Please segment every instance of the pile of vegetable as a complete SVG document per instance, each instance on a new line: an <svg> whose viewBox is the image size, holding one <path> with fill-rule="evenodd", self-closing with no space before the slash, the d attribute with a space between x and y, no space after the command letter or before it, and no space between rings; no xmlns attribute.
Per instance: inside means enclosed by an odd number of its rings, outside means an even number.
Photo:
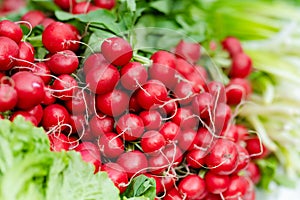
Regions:
<svg viewBox="0 0 300 200"><path fill-rule="evenodd" d="M4 157L0 164L0 182L2 199L15 199L35 196L39 199L189 199L255 199L255 184L267 189L273 178L278 163L283 161L283 156L278 156L276 140L269 139L267 122L286 120L275 117L262 123L262 117L268 118L268 112L262 113L262 108L256 105L262 99L273 100L270 96L269 77L264 70L255 69L260 58L256 51L251 51L236 37L225 35L215 37L216 33L209 35L209 20L195 23L198 19L180 11L187 3L180 3L173 7L169 1L95 1L81 2L57 0L53 1L32 0L19 12L4 17L0 22L0 103L1 121L1 135L5 144L1 145ZM26 174L32 172L12 193L4 189L14 184L16 171ZM189 8L204 16L206 8L223 5L219 4L196 4ZM271 114L277 106L270 106ZM20 144L15 143L20 136ZM52 196L55 189L57 196Z"/></svg>

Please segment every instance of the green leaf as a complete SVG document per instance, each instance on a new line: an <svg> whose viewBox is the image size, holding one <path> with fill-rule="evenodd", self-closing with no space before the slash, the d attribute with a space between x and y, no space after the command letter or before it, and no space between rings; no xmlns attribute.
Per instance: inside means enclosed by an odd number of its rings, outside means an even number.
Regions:
<svg viewBox="0 0 300 200"><path fill-rule="evenodd" d="M260 169L261 173L261 179L258 185L260 187L264 189L264 190L268 190L269 188L269 184L273 181L276 174L277 166L278 168L278 163L277 159L273 156L263 159L261 159L257 160L257 163Z"/></svg>
<svg viewBox="0 0 300 200"><path fill-rule="evenodd" d="M127 188L127 189L122 195L127 198L138 197L146 197L150 199L154 199L156 195L156 185L155 180L144 175L139 175L139 176L134 178Z"/></svg>
<svg viewBox="0 0 300 200"><path fill-rule="evenodd" d="M170 14L171 10L171 7L173 3L171 0L157 0L159 1L154 1L150 3L150 6L155 9L165 14Z"/></svg>
<svg viewBox="0 0 300 200"><path fill-rule="evenodd" d="M61 8L55 4L53 0L32 0L28 3L30 3L30 6L32 6L34 10L35 9L46 11L52 11L61 10Z"/></svg>

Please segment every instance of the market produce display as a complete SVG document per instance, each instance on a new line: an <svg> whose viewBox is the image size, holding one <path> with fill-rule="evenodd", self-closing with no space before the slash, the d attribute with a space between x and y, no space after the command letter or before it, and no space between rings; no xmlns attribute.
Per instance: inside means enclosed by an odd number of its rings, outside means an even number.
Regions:
<svg viewBox="0 0 300 200"><path fill-rule="evenodd" d="M3 2L3 16L0 22L0 116L1 157L0 162L0 199L103 199L129 199L133 200L160 199L164 200L175 199L256 199L256 188L268 190L271 183L290 185L299 175L299 149L296 144L300 137L296 130L299 125L299 97L291 95L283 95L282 88L298 82L297 54L288 49L280 54L267 48L267 41L276 38L280 29L292 19L298 24L300 16L290 4L279 2L240 1L232 0L230 6L221 0L213 2L200 1L171 3L172 1L97 0L93 1L31 0L14 7L8 0ZM275 16L273 11L283 5L290 10L289 15L281 18ZM244 12L249 15L243 18L232 14L234 10L240 13ZM12 192L8 189L18 181L18 186ZM274 10L264 11L269 4L274 5ZM23 181L16 180L16 174L25 177ZM247 19L252 26L240 25ZM291 71L282 71L286 65ZM232 22L234 28L225 27Z"/></svg>

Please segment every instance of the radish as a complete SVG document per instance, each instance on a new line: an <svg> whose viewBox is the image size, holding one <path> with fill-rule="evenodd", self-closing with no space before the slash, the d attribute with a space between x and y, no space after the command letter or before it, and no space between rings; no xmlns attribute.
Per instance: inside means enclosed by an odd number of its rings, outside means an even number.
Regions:
<svg viewBox="0 0 300 200"><path fill-rule="evenodd" d="M177 144L179 148L183 151L185 151L192 150L197 141L196 140L197 135L197 131L196 131L192 129L184 129L186 130L182 130L176 139L178 142Z"/></svg>
<svg viewBox="0 0 300 200"><path fill-rule="evenodd" d="M176 84L177 79L175 78L176 70L175 71L176 66L175 61L175 57L172 53L165 51L160 50L162 51L158 51L153 54L152 53L151 59L153 63L148 70L149 71L149 75L151 79L155 79L162 82L163 83L169 88L174 88Z"/></svg>
<svg viewBox="0 0 300 200"><path fill-rule="evenodd" d="M94 3L96 6L101 8L110 10L114 8L116 4L116 0L94 0Z"/></svg>
<svg viewBox="0 0 300 200"><path fill-rule="evenodd" d="M229 127L226 127L228 128L222 130L220 134L220 136L224 137L225 138L234 142L237 142L238 140L238 133L236 129L236 126L234 125L229 125Z"/></svg>
<svg viewBox="0 0 300 200"><path fill-rule="evenodd" d="M70 119L70 115L66 109L66 108L59 104L53 104L44 108L44 114L42 120L42 125L45 130L53 130L51 129L63 130L67 128L65 125L69 123Z"/></svg>
<svg viewBox="0 0 300 200"><path fill-rule="evenodd" d="M87 14L90 10L92 5L91 2L79 2L75 4L72 8L72 14Z"/></svg>
<svg viewBox="0 0 300 200"><path fill-rule="evenodd" d="M261 141L259 137L256 136L256 137L249 138L245 140L246 142L246 148L250 156L255 159L260 158L264 158L270 154L270 152Z"/></svg>
<svg viewBox="0 0 300 200"><path fill-rule="evenodd" d="M205 158L205 162L208 168L213 172L222 175L227 175L231 174L236 170L238 163L238 151L236 145L236 144L231 141L224 139L218 139L218 140L214 145L214 146L209 153Z"/></svg>
<svg viewBox="0 0 300 200"><path fill-rule="evenodd" d="M12 110L17 104L18 99L17 92L15 88L8 84L5 84L1 83L0 86L0 112L4 112L10 110Z"/></svg>
<svg viewBox="0 0 300 200"><path fill-rule="evenodd" d="M160 114L157 110L151 110L149 111L143 111L139 113L139 115L143 121L144 126L145 130L157 130L161 127L162 123L162 118Z"/></svg>
<svg viewBox="0 0 300 200"><path fill-rule="evenodd" d="M227 175L221 175L215 174L210 171L208 171L205 175L204 179L205 181L207 191L214 194L219 194L227 190L230 180L229 176Z"/></svg>
<svg viewBox="0 0 300 200"><path fill-rule="evenodd" d="M248 151L242 146L238 144L236 145L238 152L238 163L237 167L235 171L235 173L237 173L242 170L245 169L250 162L250 157Z"/></svg>
<svg viewBox="0 0 300 200"><path fill-rule="evenodd" d="M185 157L187 165L192 168L197 169L198 169L202 168L205 164L204 159L205 155L208 153L203 150L197 149L193 149L189 151L188 151Z"/></svg>
<svg viewBox="0 0 300 200"><path fill-rule="evenodd" d="M148 74L146 69L141 63L137 62L129 62L129 63L122 67L120 71L121 75L121 82L124 88L125 88L129 90L133 90L137 89L139 85L143 85L147 80L148 78Z"/></svg>
<svg viewBox="0 0 300 200"><path fill-rule="evenodd" d="M35 106L30 109L26 110L27 112L36 118L37 122L38 125L41 121L43 116L43 106L42 108L41 104L39 104Z"/></svg>
<svg viewBox="0 0 300 200"><path fill-rule="evenodd" d="M182 82L177 83L174 89L174 95L179 99L178 101L180 105L186 105L190 103L193 99L192 97L194 94L194 89L192 84L188 82L184 81L180 81Z"/></svg>
<svg viewBox="0 0 300 200"><path fill-rule="evenodd" d="M98 141L98 145L102 154L107 158L111 159L118 158L124 151L124 145L122 139L119 138L117 134L112 132L108 132L101 135Z"/></svg>
<svg viewBox="0 0 300 200"><path fill-rule="evenodd" d="M46 64L45 62L37 62L39 63L34 63L34 65L32 65L32 73L41 77L45 84L45 85L49 84L52 79L51 76L51 72L49 68Z"/></svg>
<svg viewBox="0 0 300 200"><path fill-rule="evenodd" d="M20 71L22 72L18 72L11 77L14 82L16 91L17 91L18 95L18 101L16 106L21 109L29 109L41 103L44 98L45 95L44 84L43 80L38 76L26 71Z"/></svg>
<svg viewBox="0 0 300 200"><path fill-rule="evenodd" d="M47 17L43 19L40 23L40 25L44 27L44 29L53 22L55 22L55 20L51 18Z"/></svg>
<svg viewBox="0 0 300 200"><path fill-rule="evenodd" d="M73 89L72 99L71 99L64 101L64 104L66 108L67 108L70 113L75 114L88 114L86 113L85 113L90 102L89 94L86 92L82 90L77 90L76 88L75 92Z"/></svg>
<svg viewBox="0 0 300 200"><path fill-rule="evenodd" d="M52 88L54 91L54 96L63 101L69 100L73 98L73 94L76 94L76 92L78 89L78 84L76 80L71 76L67 74L63 74L59 76L55 79L53 83Z"/></svg>
<svg viewBox="0 0 300 200"><path fill-rule="evenodd" d="M228 51L231 56L235 55L235 54L243 52L243 50L240 42L237 38L230 36L229 36L225 38L221 43L223 47L226 51Z"/></svg>
<svg viewBox="0 0 300 200"><path fill-rule="evenodd" d="M187 76L195 71L195 66L185 60L181 58L176 58L175 63L177 73L181 76L186 78Z"/></svg>
<svg viewBox="0 0 300 200"><path fill-rule="evenodd" d="M96 155L91 151L85 150L80 151L78 152L80 153L82 158L85 162L90 163L94 165L94 173L98 173L96 172L100 171L101 167L101 157L99 157Z"/></svg>
<svg viewBox="0 0 300 200"><path fill-rule="evenodd" d="M140 141L141 146L142 150L146 153L154 153L158 151L163 148L166 144L165 138L159 132L154 130L150 130L150 131L145 132L142 137Z"/></svg>
<svg viewBox="0 0 300 200"><path fill-rule="evenodd" d="M120 165L116 163L110 162L106 163L101 166L101 171L106 171L109 177L113 182L115 186L119 189L121 194L127 189L128 177L126 172L124 168Z"/></svg>
<svg viewBox="0 0 300 200"><path fill-rule="evenodd" d="M245 78L251 73L252 69L252 61L250 57L244 53L236 53L232 58L232 64L229 71L229 77L232 78Z"/></svg>
<svg viewBox="0 0 300 200"><path fill-rule="evenodd" d="M258 184L261 178L261 173L260 169L257 164L253 162L249 162L247 166L244 171L245 171L245 174L251 179L254 184Z"/></svg>
<svg viewBox="0 0 300 200"><path fill-rule="evenodd" d="M53 91L51 90L51 86L47 85L46 87L45 85L45 95L41 103L43 105L47 105L45 106L53 104L56 102L56 99L53 95Z"/></svg>
<svg viewBox="0 0 300 200"><path fill-rule="evenodd" d="M47 64L52 73L57 74L55 75L67 74L71 74L75 72L79 65L79 61L78 58L74 52L69 50L63 50L52 55L50 58L47 62Z"/></svg>
<svg viewBox="0 0 300 200"><path fill-rule="evenodd" d="M66 11L68 11L73 8L73 7L76 3L76 0L54 0L54 3L60 7L62 9Z"/></svg>
<svg viewBox="0 0 300 200"><path fill-rule="evenodd" d="M19 48L16 42L8 37L0 36L0 44L1 42L0 51L0 70L10 70L13 66L13 58L17 58L19 53Z"/></svg>
<svg viewBox="0 0 300 200"><path fill-rule="evenodd" d="M68 128L64 131L70 133L72 134L77 133L78 133L82 132L85 128L86 123L87 125L85 117L82 115L70 115L69 125L72 126Z"/></svg>
<svg viewBox="0 0 300 200"><path fill-rule="evenodd" d="M178 105L177 101L173 101L171 97L167 97L166 102L161 105L160 105L158 110L161 114L163 116L172 118L172 116L174 116L177 111L178 107Z"/></svg>
<svg viewBox="0 0 300 200"><path fill-rule="evenodd" d="M183 153L181 149L174 143L172 144L167 144L163 150L162 149L162 153L167 160L169 166L176 166L180 165L183 160Z"/></svg>
<svg viewBox="0 0 300 200"><path fill-rule="evenodd" d="M31 24L31 28L32 28L38 25L42 22L42 20L46 18L46 16L42 11L36 10L31 10L27 12L21 17L22 22L23 21L26 21L30 23Z"/></svg>
<svg viewBox="0 0 300 200"><path fill-rule="evenodd" d="M206 190L205 186L205 182L202 178L195 174L190 174L185 177L179 182L178 189L179 191L185 198L190 199L196 199L200 197L205 191Z"/></svg>
<svg viewBox="0 0 300 200"><path fill-rule="evenodd" d="M147 170L148 166L148 162L146 157L142 152L136 150L132 151L126 152L119 156L117 160L117 163L122 166L125 170L129 178L134 177L142 173L145 173Z"/></svg>
<svg viewBox="0 0 300 200"><path fill-rule="evenodd" d="M192 106L195 110L195 114L200 116L200 118L205 119L205 118L209 118L212 114L213 110L213 98L211 94L207 92L203 92L199 94L198 94L194 97L192 102Z"/></svg>
<svg viewBox="0 0 300 200"><path fill-rule="evenodd" d="M34 126L37 126L38 124L37 119L32 115L26 111L19 111L21 110L14 112L10 117L9 119L12 121L14 121L15 118L20 115L21 116L27 121L31 122Z"/></svg>
<svg viewBox="0 0 300 200"><path fill-rule="evenodd" d="M113 118L103 114L99 114L95 115L89 120L89 124L91 131L95 137L97 137L101 136L106 133L113 132L114 128L114 120Z"/></svg>
<svg viewBox="0 0 300 200"><path fill-rule="evenodd" d="M73 26L72 25L61 22L53 22L46 27L42 34L42 42L44 46L50 53L54 53L65 50L77 51L79 47L79 43L78 43L80 38L78 30Z"/></svg>
<svg viewBox="0 0 300 200"><path fill-rule="evenodd" d="M139 138L140 138L144 131L144 127L143 120L137 115L129 113L129 114L122 115L118 120L116 126L116 130L118 134L122 135L123 139L127 141L133 141L138 139Z"/></svg>
<svg viewBox="0 0 300 200"><path fill-rule="evenodd" d="M213 147L213 145L216 141L216 140L213 136L209 131L208 129L204 127L199 127L197 131L197 135L195 139L195 148L198 149L202 149L206 152L208 153Z"/></svg>
<svg viewBox="0 0 300 200"><path fill-rule="evenodd" d="M135 91L135 93L134 91L130 97L129 104L129 111L133 113L139 113L142 109L142 108L139 104L137 98L137 92L138 90Z"/></svg>
<svg viewBox="0 0 300 200"><path fill-rule="evenodd" d="M100 151L98 146L91 142L87 142L85 141L81 143L73 150L80 152L81 151L89 151L97 157L100 157L101 156Z"/></svg>
<svg viewBox="0 0 300 200"><path fill-rule="evenodd" d="M50 133L52 134L48 134L48 136L50 143L50 150L53 151L64 151L62 150L66 151L69 150L69 145L67 136L63 135L65 134L59 133Z"/></svg>
<svg viewBox="0 0 300 200"><path fill-rule="evenodd" d="M108 64L104 64L100 66L102 67L91 69L86 75L86 82L93 93L100 94L104 94L113 91L113 90L117 84L120 78L120 75L118 69L112 65Z"/></svg>
<svg viewBox="0 0 300 200"><path fill-rule="evenodd" d="M205 86L207 86L206 91L207 92L211 94L214 100L214 102L219 103L226 103L226 100L225 87L223 83L216 81L211 81Z"/></svg>
<svg viewBox="0 0 300 200"><path fill-rule="evenodd" d="M90 55L89 55L84 62L83 66L83 70L84 74L87 74L91 69L101 67L102 64L108 64L108 63L105 59L103 55L104 54L98 53L94 53Z"/></svg>
<svg viewBox="0 0 300 200"><path fill-rule="evenodd" d="M22 41L18 43L19 49L19 53L18 58L15 62L14 65L18 66L16 67L20 66L22 70L23 65L25 67L31 67L34 61L35 50L33 46L28 42L24 42Z"/></svg>
<svg viewBox="0 0 300 200"><path fill-rule="evenodd" d="M9 38L13 40L17 43L19 43L21 40L23 36L23 32L19 25L14 22L13 22L9 20L3 20L1 21L0 22L0 36L4 36Z"/></svg>
<svg viewBox="0 0 300 200"><path fill-rule="evenodd" d="M101 51L106 60L110 63L117 66L123 66L127 64L131 59L133 55L133 51L131 46L125 39L118 37L112 37L104 40L101 46Z"/></svg>
<svg viewBox="0 0 300 200"><path fill-rule="evenodd" d="M176 136L180 134L180 128L176 123L169 121L165 123L164 123L159 130L159 131L164 137L167 142L169 142L175 139Z"/></svg>
<svg viewBox="0 0 300 200"><path fill-rule="evenodd" d="M187 107L181 107L183 108L178 108L178 109L175 115L171 120L171 121L175 123L182 129L193 129L197 127L199 123L198 122L197 118L195 117L194 116L192 111L191 108Z"/></svg>
<svg viewBox="0 0 300 200"><path fill-rule="evenodd" d="M228 184L228 189L224 192L222 194L225 199L237 199L242 198L243 200L243 197L246 193L248 189L250 184L247 178L243 176L234 175L230 177L229 186Z"/></svg>
<svg viewBox="0 0 300 200"><path fill-rule="evenodd" d="M175 187L173 188L168 191L167 192L164 198L162 199L165 200L182 200L184 199L177 189Z"/></svg>
<svg viewBox="0 0 300 200"><path fill-rule="evenodd" d="M230 81L226 86L225 88L226 92L226 97L227 101L226 103L230 105L236 105L240 103L244 100L246 100L251 93L252 91L251 85L249 81L245 79L239 78L234 78L230 80Z"/></svg>
<svg viewBox="0 0 300 200"><path fill-rule="evenodd" d="M129 101L129 97L124 91L115 89L112 91L101 95L97 95L96 98L96 105L97 109L103 113L113 117L121 116L120 115L125 112L128 107Z"/></svg>
<svg viewBox="0 0 300 200"><path fill-rule="evenodd" d="M180 41L177 45L175 49L175 53L177 57L180 57L193 64L197 62L200 58L201 52L201 47L198 43L185 41L186 40L180 40Z"/></svg>

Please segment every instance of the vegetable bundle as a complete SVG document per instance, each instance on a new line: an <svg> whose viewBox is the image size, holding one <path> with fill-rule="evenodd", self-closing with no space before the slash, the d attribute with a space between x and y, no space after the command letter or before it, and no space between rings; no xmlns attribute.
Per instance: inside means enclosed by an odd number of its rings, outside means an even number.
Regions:
<svg viewBox="0 0 300 200"><path fill-rule="evenodd" d="M87 2L65 1L39 1L33 0L18 14L12 15L0 22L1 57L0 64L0 107L3 117L17 123L19 114L36 126L42 127L49 137L51 151L59 152L53 155L67 156L66 151L78 151L83 160L94 165L94 175L107 173L119 191L112 191L113 198L180 199L255 199L255 184L259 184L266 188L271 180L277 162L270 150L274 150L264 135L250 129L257 128L255 118L247 118L250 111L245 111L256 88L251 86L251 80L254 76L252 60L237 38L227 37L214 43L204 32L192 32L194 27L205 27L200 23L189 28L180 14L176 16L176 22L165 18L172 13L162 1L145 2L125 1L116 2L112 1L104 5L102 1ZM145 25L153 19L150 14L142 15L153 8L166 15L157 14L162 20L159 28L150 28ZM107 199L108 197L83 197L75 196L71 199ZM65 165L72 164L72 159L66 159ZM240 108L245 106L241 113Z"/></svg>

